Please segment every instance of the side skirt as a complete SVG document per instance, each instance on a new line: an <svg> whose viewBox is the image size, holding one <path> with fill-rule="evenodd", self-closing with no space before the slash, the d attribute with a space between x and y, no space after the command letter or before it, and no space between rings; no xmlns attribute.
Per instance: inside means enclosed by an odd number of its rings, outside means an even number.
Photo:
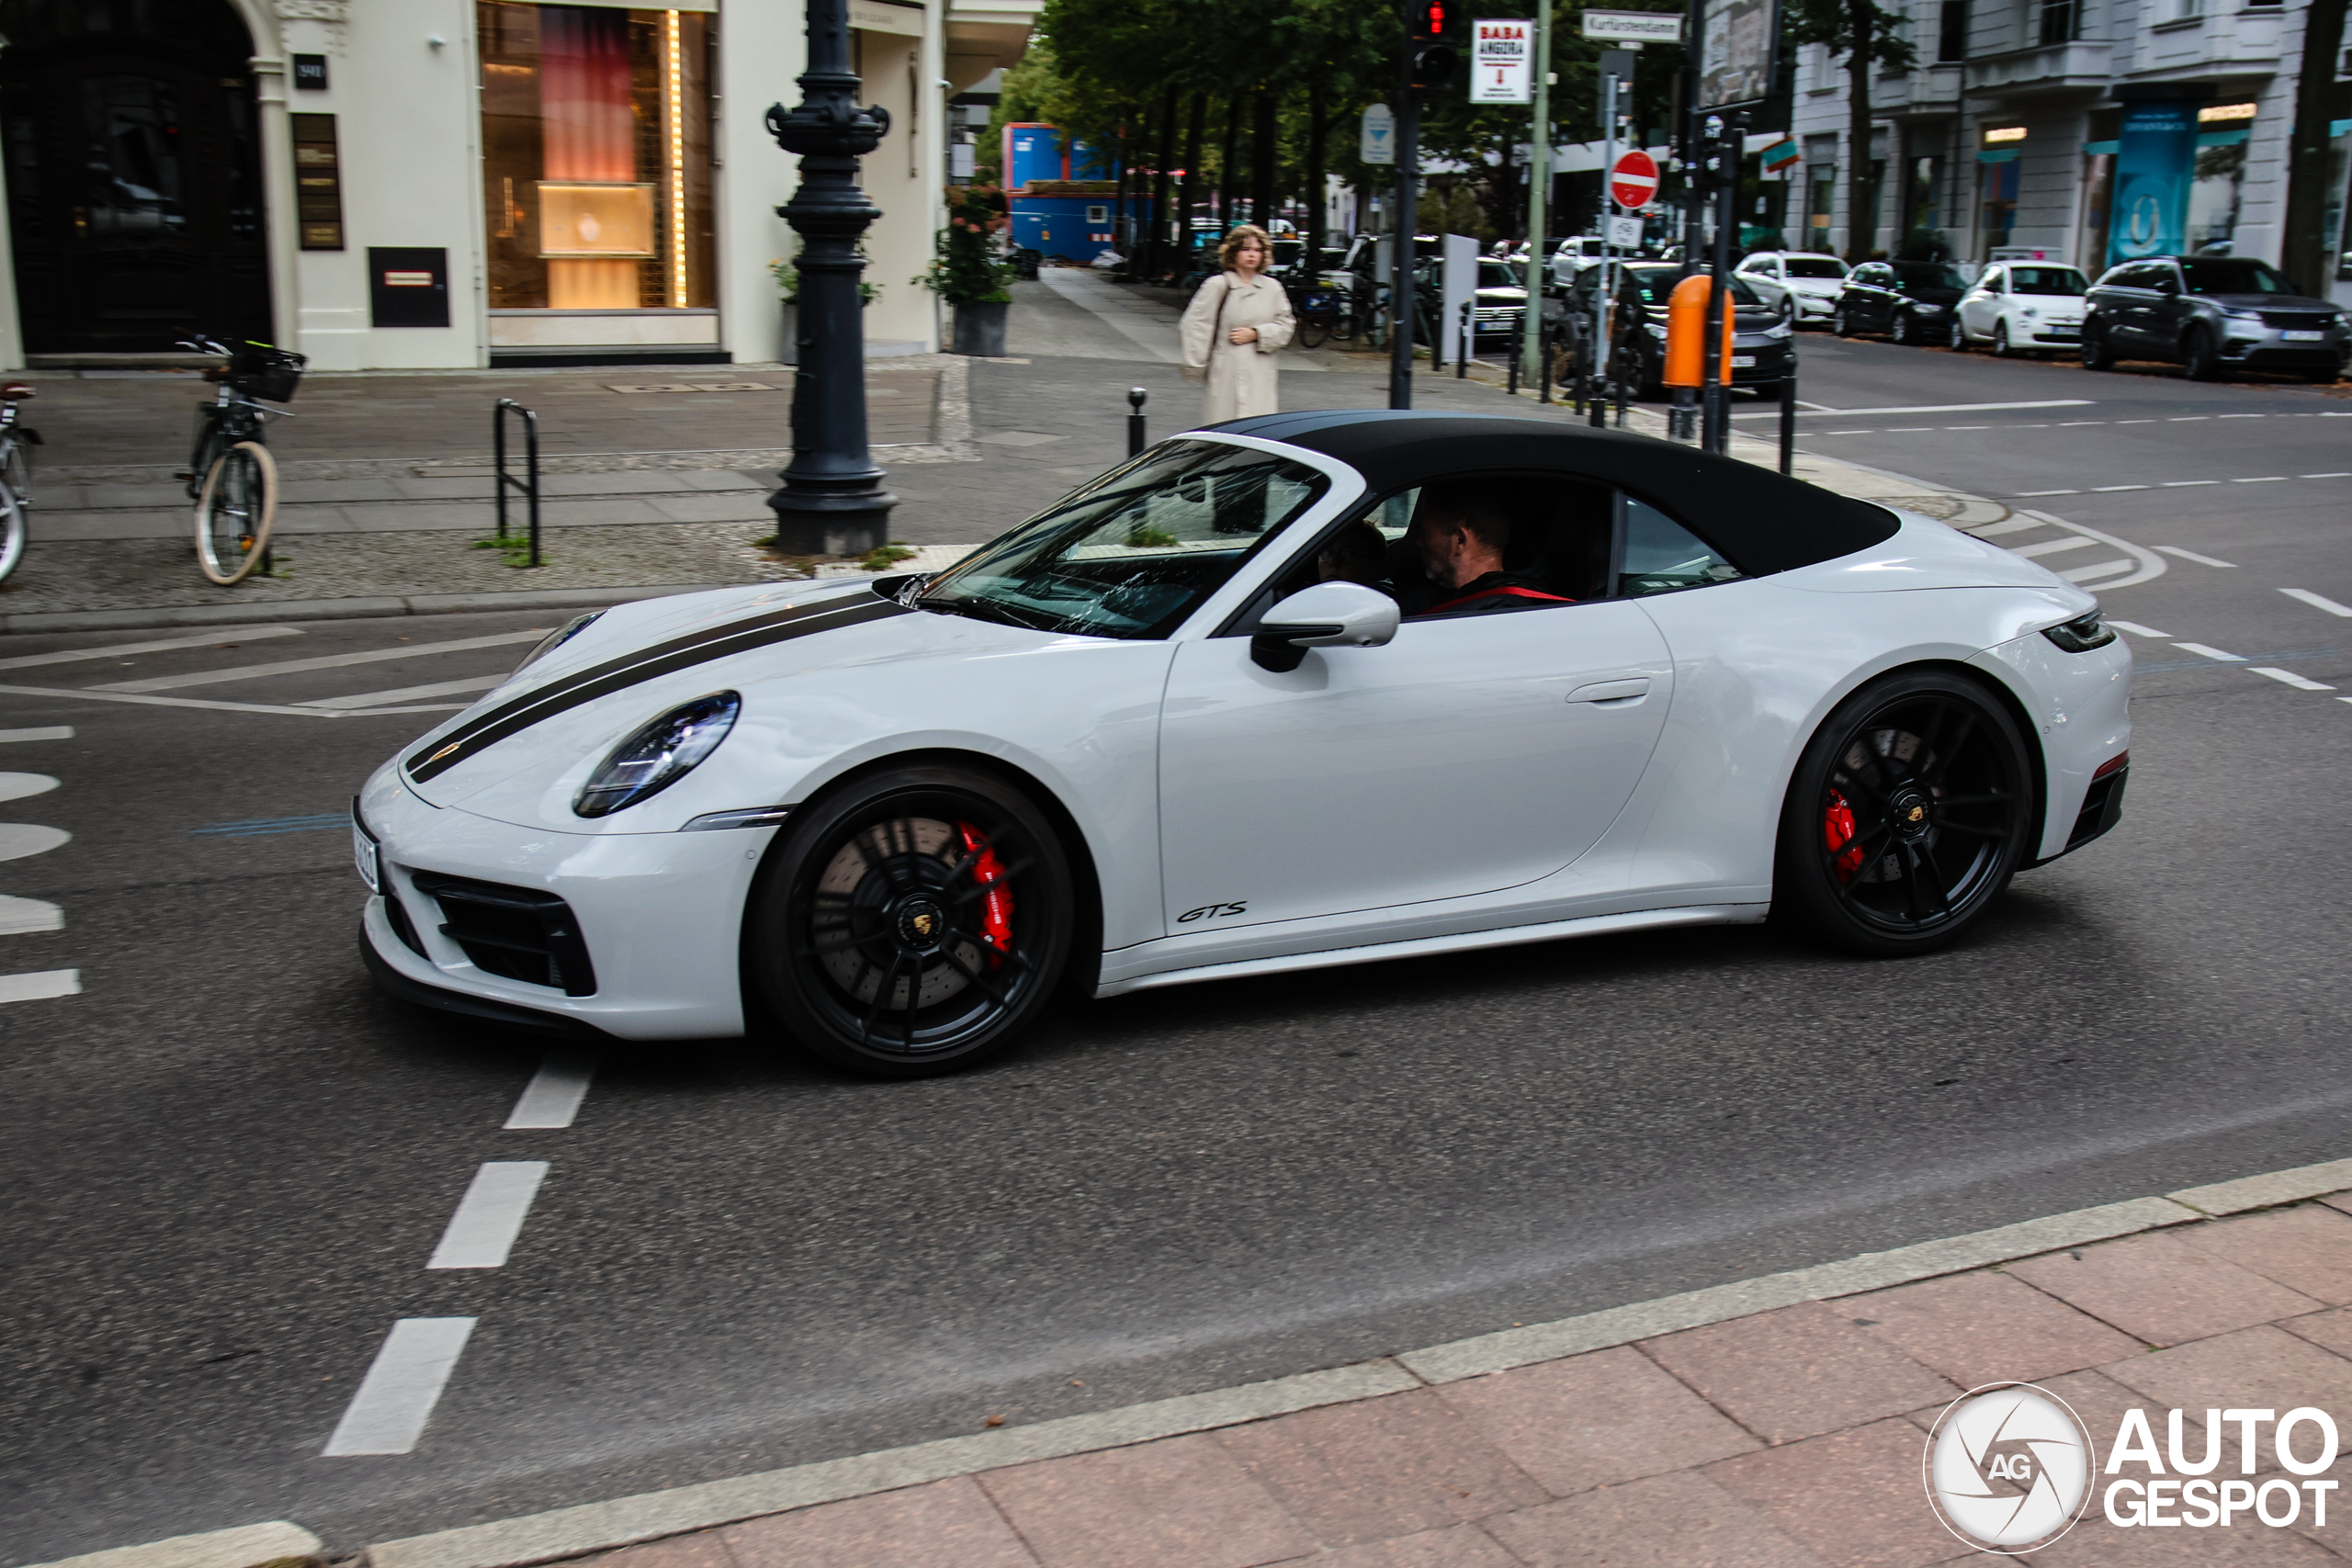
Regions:
<svg viewBox="0 0 2352 1568"><path fill-rule="evenodd" d="M1148 988L1528 943L1612 932L1685 926L1763 922L1770 907L1760 902L1687 907L1609 915L1182 968L1111 982L1096 987L1094 997L1106 998Z"/></svg>

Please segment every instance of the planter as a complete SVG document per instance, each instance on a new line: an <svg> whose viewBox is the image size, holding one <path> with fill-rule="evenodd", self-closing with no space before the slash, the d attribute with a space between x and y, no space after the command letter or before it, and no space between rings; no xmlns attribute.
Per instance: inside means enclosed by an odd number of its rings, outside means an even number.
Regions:
<svg viewBox="0 0 2352 1568"><path fill-rule="evenodd" d="M787 300L781 304L780 352L777 362L786 365L797 365L798 344L797 336L798 325L797 301Z"/></svg>
<svg viewBox="0 0 2352 1568"><path fill-rule="evenodd" d="M952 352L960 355L987 357L1004 357L1008 303L959 302L955 305Z"/></svg>

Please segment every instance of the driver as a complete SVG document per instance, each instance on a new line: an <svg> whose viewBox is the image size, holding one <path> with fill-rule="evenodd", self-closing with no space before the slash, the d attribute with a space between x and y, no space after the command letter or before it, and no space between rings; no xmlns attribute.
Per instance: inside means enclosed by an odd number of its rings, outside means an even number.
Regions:
<svg viewBox="0 0 2352 1568"><path fill-rule="evenodd" d="M1542 588L1534 577L1504 570L1504 556L1510 541L1510 520L1503 505L1482 494L1475 480L1458 480L1425 488L1403 540L1408 558L1416 556L1430 586L1423 593L1431 602L1408 607L1411 616L1513 611L1575 601Z"/></svg>

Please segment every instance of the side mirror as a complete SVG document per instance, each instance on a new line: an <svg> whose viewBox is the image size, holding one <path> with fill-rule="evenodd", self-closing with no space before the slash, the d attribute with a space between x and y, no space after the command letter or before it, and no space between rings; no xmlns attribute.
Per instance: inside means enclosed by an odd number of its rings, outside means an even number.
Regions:
<svg viewBox="0 0 2352 1568"><path fill-rule="evenodd" d="M1283 599L1272 608L1251 639L1251 657L1260 666L1274 672L1288 672L1299 667L1308 648L1346 646L1373 647L1387 644L1395 635L1401 618L1398 604L1384 592L1355 582L1337 581L1315 585Z"/></svg>

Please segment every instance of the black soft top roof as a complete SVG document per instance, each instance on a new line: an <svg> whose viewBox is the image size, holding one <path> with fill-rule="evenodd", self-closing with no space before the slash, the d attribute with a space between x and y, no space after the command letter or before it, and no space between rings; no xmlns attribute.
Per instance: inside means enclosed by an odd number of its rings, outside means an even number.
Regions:
<svg viewBox="0 0 2352 1568"><path fill-rule="evenodd" d="M1453 474L1479 470L1554 470L1620 485L1678 518L1747 574L1762 576L1849 555L1892 538L1900 523L1886 508L1840 496L1747 463L1643 435L1526 418L1379 410L1305 412L1253 417L1204 427L1209 430L1289 444L1340 460L1360 471L1376 495Z"/></svg>

